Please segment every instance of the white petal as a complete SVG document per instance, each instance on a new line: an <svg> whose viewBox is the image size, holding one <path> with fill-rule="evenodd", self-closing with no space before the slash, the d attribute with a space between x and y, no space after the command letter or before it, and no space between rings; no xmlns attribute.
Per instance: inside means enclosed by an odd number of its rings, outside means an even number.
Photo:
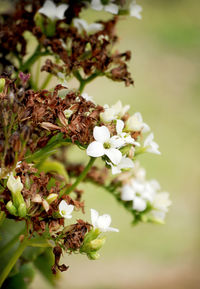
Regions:
<svg viewBox="0 0 200 289"><path fill-rule="evenodd" d="M119 166L121 169L132 168L134 167L134 165L133 161L129 158L123 156L121 161L119 165Z"/></svg>
<svg viewBox="0 0 200 289"><path fill-rule="evenodd" d="M101 31L103 29L103 25L99 23L93 23L89 25L87 31L89 33L95 33Z"/></svg>
<svg viewBox="0 0 200 289"><path fill-rule="evenodd" d="M76 18L74 18L73 23L75 27L76 27L80 34L83 30L87 31L88 25L86 21L82 19ZM83 97L83 94L82 95Z"/></svg>
<svg viewBox="0 0 200 289"><path fill-rule="evenodd" d="M67 205L66 212L69 216L70 215L74 209L74 205Z"/></svg>
<svg viewBox="0 0 200 289"><path fill-rule="evenodd" d="M119 229L111 227L110 227L106 229L108 230L106 231L115 232L119 232Z"/></svg>
<svg viewBox="0 0 200 289"><path fill-rule="evenodd" d="M139 197L135 197L133 201L133 209L134 209L140 212L145 210L146 208L146 201Z"/></svg>
<svg viewBox="0 0 200 289"><path fill-rule="evenodd" d="M47 2L46 0L44 4L38 11L38 12L43 14L48 17L52 19L55 19L56 9L56 5L54 4L55 3L49 0L47 0Z"/></svg>
<svg viewBox="0 0 200 289"><path fill-rule="evenodd" d="M103 143L107 142L110 138L110 133L109 129L105 126L100 126L102 127L95 126L94 130L93 131L93 135L95 140L103 144Z"/></svg>
<svg viewBox="0 0 200 289"><path fill-rule="evenodd" d="M134 199L135 193L130 185L124 185L122 188L121 199L124 201L130 201Z"/></svg>
<svg viewBox="0 0 200 289"><path fill-rule="evenodd" d="M118 149L125 145L125 141L124 138L118 137L120 136L114 135L116 136L111 137L109 141L110 144L112 148L116 148Z"/></svg>
<svg viewBox="0 0 200 289"><path fill-rule="evenodd" d="M88 153L86 154L92 157L99 157L104 155L105 154L105 150L102 143L95 141L90 144L89 145L87 148L86 152Z"/></svg>
<svg viewBox="0 0 200 289"><path fill-rule="evenodd" d="M56 14L57 18L61 20L65 18L65 16L64 15L66 10L68 9L69 5L65 4L63 4L59 5L56 9Z"/></svg>
<svg viewBox="0 0 200 289"><path fill-rule="evenodd" d="M103 9L103 5L101 4L101 0L92 0L91 4L91 8L95 10L99 11Z"/></svg>
<svg viewBox="0 0 200 289"><path fill-rule="evenodd" d="M104 6L105 11L109 12L113 14L118 14L118 10L119 10L118 6L115 4L110 3L110 4Z"/></svg>
<svg viewBox="0 0 200 289"><path fill-rule="evenodd" d="M97 227L101 229L100 230L103 232L106 232L111 223L111 219L110 215L106 214L103 215L98 217L97 222Z"/></svg>
<svg viewBox="0 0 200 289"><path fill-rule="evenodd" d="M142 19L142 17L140 13L142 12L142 8L141 6L136 4L136 1L134 1L134 2L130 4L130 15L137 18L138 19Z"/></svg>
<svg viewBox="0 0 200 289"><path fill-rule="evenodd" d="M97 219L98 221L99 214L96 210L92 209L91 210L91 221L93 226L96 227Z"/></svg>
<svg viewBox="0 0 200 289"><path fill-rule="evenodd" d="M123 130L124 126L124 122L121 120L117 120L116 128L117 134L121 134Z"/></svg>
<svg viewBox="0 0 200 289"><path fill-rule="evenodd" d="M103 150L105 151L105 155L109 156L108 157L112 162L112 163L116 165L120 163L122 156L122 154L118 149L112 148L108 149Z"/></svg>
<svg viewBox="0 0 200 289"><path fill-rule="evenodd" d="M150 145L154 138L154 134L152 133L150 133L146 138L144 142L144 147L148 147L146 146Z"/></svg>

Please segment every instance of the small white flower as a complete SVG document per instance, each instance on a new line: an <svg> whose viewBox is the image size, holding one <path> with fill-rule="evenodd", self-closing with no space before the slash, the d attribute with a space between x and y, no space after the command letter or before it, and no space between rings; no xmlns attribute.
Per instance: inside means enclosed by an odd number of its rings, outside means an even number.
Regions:
<svg viewBox="0 0 200 289"><path fill-rule="evenodd" d="M119 164L117 165L116 166L109 162L106 163L111 166L112 170L112 174L115 175L113 174L118 174L122 172L123 169L129 169L134 167L134 165L133 161L129 158L125 157L127 156L122 156L122 158Z"/></svg>
<svg viewBox="0 0 200 289"><path fill-rule="evenodd" d="M100 114L101 120L105 122L110 122L110 121L122 118L125 114L130 108L130 106L129 105L125 105L123 108L121 101L119 100L118 102L110 107L107 105L104 106L105 111L104 112Z"/></svg>
<svg viewBox="0 0 200 289"><path fill-rule="evenodd" d="M124 126L124 122L121 120L117 120L116 126L117 136L112 137L117 140L116 141L116 142L118 141L122 143L121 146L121 147L125 145L130 144L138 146L140 146L140 144L133 139L128 133L124 132L123 133Z"/></svg>
<svg viewBox="0 0 200 289"><path fill-rule="evenodd" d="M113 14L118 14L118 10L119 10L118 6L116 4L110 3L106 5L103 5L101 1L102 0L92 0L91 3L91 8L98 11L104 10ZM113 2L113 0L109 1L112 2Z"/></svg>
<svg viewBox="0 0 200 289"><path fill-rule="evenodd" d="M162 192L157 194L156 194L155 198L153 202L153 208L154 208L151 212L152 216L158 221L162 223L164 221L166 213L168 212L168 209L172 202L171 201L169 198L169 193L167 192Z"/></svg>
<svg viewBox="0 0 200 289"><path fill-rule="evenodd" d="M106 214L99 216L99 214L96 210L92 209L91 210L91 221L94 228L98 228L101 232L107 232L111 231L115 232L119 232L119 230L115 228L110 227L111 222L111 218L110 215Z"/></svg>
<svg viewBox="0 0 200 289"><path fill-rule="evenodd" d="M91 142L87 148L87 154L92 157L100 157L104 155L106 155L112 162L112 163L116 165L120 163L122 157L122 153L117 149L116 150L115 144L110 136L110 132L108 128L104 126L99 127L95 126L93 132L93 136L95 140L96 141Z"/></svg>
<svg viewBox="0 0 200 289"><path fill-rule="evenodd" d="M93 97L88 95L87 93L82 93L82 95L81 96L87 101L93 102L94 103Z"/></svg>
<svg viewBox="0 0 200 289"><path fill-rule="evenodd" d="M143 119L141 113L137 112L127 120L126 126L126 130L131 131L142 131L144 133L148 132L150 129L150 128L147 124L143 122Z"/></svg>
<svg viewBox="0 0 200 289"><path fill-rule="evenodd" d="M74 209L74 206L73 205L69 205L65 202L67 201L62 200L59 205L59 212L61 216L65 218L70 219L72 218L72 215L71 214Z"/></svg>
<svg viewBox="0 0 200 289"><path fill-rule="evenodd" d="M133 209L138 211L140 212L145 210L147 206L147 202L153 203L157 190L161 189L159 184L156 180L152 180L148 182L146 181L141 181L136 179L132 179L129 184L123 185L122 190L121 199L125 201L133 201Z"/></svg>
<svg viewBox="0 0 200 289"><path fill-rule="evenodd" d="M83 19L75 18L73 21L74 26L76 27L80 34L81 33L84 31L85 31L89 34L90 33L95 33L101 31L103 29L103 25L99 23L95 23L89 24L84 20Z"/></svg>
<svg viewBox="0 0 200 289"><path fill-rule="evenodd" d="M13 174L14 173L10 173L9 176L7 183L7 186L10 191L14 194L21 192L23 188L23 185L19 176L16 179Z"/></svg>
<svg viewBox="0 0 200 289"><path fill-rule="evenodd" d="M64 14L67 9L68 9L69 5L65 4L63 4L56 6L53 1L49 0L46 0L43 6L37 11L42 14L43 14L52 20L56 20L57 19L61 20L65 18Z"/></svg>
<svg viewBox="0 0 200 289"><path fill-rule="evenodd" d="M159 150L158 151L159 145L155 142L153 141L154 137L154 134L152 133L150 133L147 137L144 142L144 147L146 150L148 152L156 154L161 154Z"/></svg>
<svg viewBox="0 0 200 289"><path fill-rule="evenodd" d="M140 13L141 13L143 9L142 8L141 6L136 4L136 1L132 1L132 2L129 7L130 12L130 16L135 17L138 19L142 19L142 17Z"/></svg>

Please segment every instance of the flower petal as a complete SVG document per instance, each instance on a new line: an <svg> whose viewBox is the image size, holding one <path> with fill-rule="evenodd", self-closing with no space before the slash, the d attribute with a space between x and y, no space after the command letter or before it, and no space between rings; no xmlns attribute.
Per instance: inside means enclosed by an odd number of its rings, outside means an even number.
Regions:
<svg viewBox="0 0 200 289"><path fill-rule="evenodd" d="M105 11L109 12L113 14L118 14L118 10L119 10L118 6L115 4L110 3L110 4L104 6L105 8L104 7Z"/></svg>
<svg viewBox="0 0 200 289"><path fill-rule="evenodd" d="M56 10L56 14L57 18L61 20L65 18L65 14L64 16L66 10L68 9L69 5L65 4L60 4L62 5L57 6Z"/></svg>
<svg viewBox="0 0 200 289"><path fill-rule="evenodd" d="M118 165L120 163L122 156L122 154L118 149L112 148L108 149L104 149L105 153L112 162L113 164Z"/></svg>
<svg viewBox="0 0 200 289"><path fill-rule="evenodd" d="M111 223L111 219L110 215L106 214L103 215L98 217L97 222L97 227L101 229L100 230L103 232L106 232Z"/></svg>
<svg viewBox="0 0 200 289"><path fill-rule="evenodd" d="M103 5L101 4L101 0L92 0L91 4L91 8L95 10L99 11L103 9Z"/></svg>
<svg viewBox="0 0 200 289"><path fill-rule="evenodd" d="M93 226L96 227L97 219L98 221L99 214L96 210L92 209L91 210L91 221Z"/></svg>
<svg viewBox="0 0 200 289"><path fill-rule="evenodd" d="M121 120L117 120L116 127L117 134L121 134L123 130L124 126L124 122Z"/></svg>
<svg viewBox="0 0 200 289"><path fill-rule="evenodd" d="M146 201L139 197L135 197L133 203L133 209L134 209L140 212L145 210L147 205L146 206Z"/></svg>
<svg viewBox="0 0 200 289"><path fill-rule="evenodd" d="M99 157L104 155L105 154L105 150L102 143L95 141L93 142L87 147L87 151L86 151L89 156L94 157Z"/></svg>
<svg viewBox="0 0 200 289"><path fill-rule="evenodd" d="M130 185L126 184L128 185L124 185L122 188L121 199L124 201L130 201L134 199L135 193Z"/></svg>
<svg viewBox="0 0 200 289"><path fill-rule="evenodd" d="M109 129L105 126L100 126L102 127L95 126L94 130L93 131L93 135L95 140L103 144L103 143L107 142L110 138L110 133Z"/></svg>

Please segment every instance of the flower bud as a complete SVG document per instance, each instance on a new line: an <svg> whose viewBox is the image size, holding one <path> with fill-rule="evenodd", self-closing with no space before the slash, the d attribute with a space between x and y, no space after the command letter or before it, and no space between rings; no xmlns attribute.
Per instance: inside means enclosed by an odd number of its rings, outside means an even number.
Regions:
<svg viewBox="0 0 200 289"><path fill-rule="evenodd" d="M91 252L87 254L88 258L91 260L95 260L99 259L100 255L99 253L95 252Z"/></svg>
<svg viewBox="0 0 200 289"><path fill-rule="evenodd" d="M95 251L99 250L105 243L106 239L104 236L104 238L92 240L88 245L91 251Z"/></svg>
<svg viewBox="0 0 200 289"><path fill-rule="evenodd" d="M137 117L133 115L134 116L132 116L127 120L125 129L127 130L125 131L140 131L142 128L142 124L137 118Z"/></svg>
<svg viewBox="0 0 200 289"><path fill-rule="evenodd" d="M18 215L21 217L25 217L27 213L27 211L25 203L21 203L18 208Z"/></svg>
<svg viewBox="0 0 200 289"><path fill-rule="evenodd" d="M46 199L46 200L48 203L49 204L53 203L58 197L58 195L54 193L50 194Z"/></svg>
<svg viewBox="0 0 200 289"><path fill-rule="evenodd" d="M6 209L8 210L10 214L17 216L17 210L15 206L14 206L12 201L9 201L6 205Z"/></svg>
<svg viewBox="0 0 200 289"><path fill-rule="evenodd" d="M11 173L8 179L7 186L10 191L14 194L15 194L22 191L23 187L23 185L21 181L20 177L15 178L13 175L13 173Z"/></svg>
<svg viewBox="0 0 200 289"><path fill-rule="evenodd" d="M5 79L4 78L0 78L0 93L3 92L5 85Z"/></svg>

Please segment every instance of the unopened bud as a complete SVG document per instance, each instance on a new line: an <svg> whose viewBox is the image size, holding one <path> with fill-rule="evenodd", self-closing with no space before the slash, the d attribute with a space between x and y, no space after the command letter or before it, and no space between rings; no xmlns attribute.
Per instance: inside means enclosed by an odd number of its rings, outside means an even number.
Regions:
<svg viewBox="0 0 200 289"><path fill-rule="evenodd" d="M87 254L88 258L91 260L96 260L100 258L100 254L96 252L91 252Z"/></svg>
<svg viewBox="0 0 200 289"><path fill-rule="evenodd" d="M8 210L10 214L17 216L17 210L15 206L14 206L12 201L9 201L6 205L6 209Z"/></svg>
<svg viewBox="0 0 200 289"><path fill-rule="evenodd" d="M23 185L21 181L20 177L15 178L13 175L13 173L11 173L8 179L7 186L10 191L14 194L15 194L22 191L23 187Z"/></svg>
<svg viewBox="0 0 200 289"><path fill-rule="evenodd" d="M99 250L105 243L106 239L105 236L104 238L98 239L93 240L88 244L92 252L93 250L95 251Z"/></svg>
<svg viewBox="0 0 200 289"><path fill-rule="evenodd" d="M25 203L21 203L18 208L18 215L21 217L25 217L27 213L27 211Z"/></svg>
<svg viewBox="0 0 200 289"><path fill-rule="evenodd" d="M50 194L46 199L46 200L48 203L49 204L53 203L58 197L58 195L54 193Z"/></svg>

